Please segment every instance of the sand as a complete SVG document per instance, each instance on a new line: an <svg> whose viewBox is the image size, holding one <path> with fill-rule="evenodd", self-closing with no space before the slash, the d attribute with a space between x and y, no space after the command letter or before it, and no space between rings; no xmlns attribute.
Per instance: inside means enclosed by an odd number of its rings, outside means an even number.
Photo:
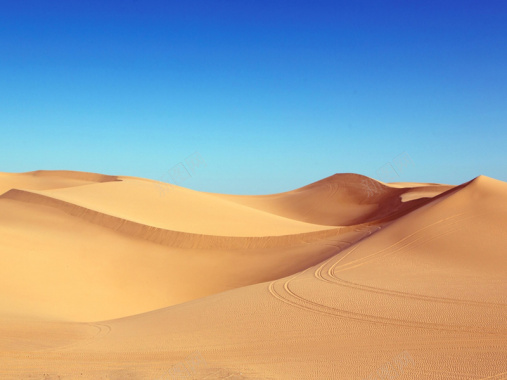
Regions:
<svg viewBox="0 0 507 380"><path fill-rule="evenodd" d="M66 171L41 171L25 173L0 173L0 379L502 379L507 378L507 183L481 176L459 186L424 183L383 183L357 174L337 174L301 188L283 193L259 196L245 196L205 193L141 178Z"/></svg>

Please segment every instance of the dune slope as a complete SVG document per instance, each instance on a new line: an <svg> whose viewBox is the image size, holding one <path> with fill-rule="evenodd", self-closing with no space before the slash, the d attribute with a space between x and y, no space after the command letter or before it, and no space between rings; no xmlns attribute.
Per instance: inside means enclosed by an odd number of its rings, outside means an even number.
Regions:
<svg viewBox="0 0 507 380"><path fill-rule="evenodd" d="M343 226L369 222L380 222L394 219L430 201L433 197L453 188L452 186L429 184L412 184L392 186L361 175L353 174L336 174L329 177L298 189L283 193L270 195L254 196L220 195L221 197L261 210L266 210L274 214L310 223L338 226Z"/></svg>
<svg viewBox="0 0 507 380"><path fill-rule="evenodd" d="M0 310L4 315L84 321L122 317L176 304L237 287L274 279L295 273L327 258L335 252L370 234L378 227L365 225L341 227L312 224L294 220L234 203L215 196L172 186L168 188L154 181L122 177L109 177L92 173L61 172L42 172L3 176L4 185L11 188L0 196L0 276L3 287ZM19 177L31 178L30 186L21 189ZM76 178L87 182L75 185ZM34 179L41 179L42 185L38 186Z"/></svg>

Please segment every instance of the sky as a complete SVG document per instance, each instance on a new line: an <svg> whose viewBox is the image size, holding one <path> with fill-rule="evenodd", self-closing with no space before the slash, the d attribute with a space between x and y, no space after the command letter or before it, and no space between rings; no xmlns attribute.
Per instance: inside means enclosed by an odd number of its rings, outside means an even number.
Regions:
<svg viewBox="0 0 507 380"><path fill-rule="evenodd" d="M0 0L0 171L73 170L142 177L171 182L200 191L242 194L266 194L291 190L337 173L357 173L388 182L403 181L460 184L482 174L507 182L507 3L503 0L424 0L332 1L310 0L178 0L66 1Z"/></svg>

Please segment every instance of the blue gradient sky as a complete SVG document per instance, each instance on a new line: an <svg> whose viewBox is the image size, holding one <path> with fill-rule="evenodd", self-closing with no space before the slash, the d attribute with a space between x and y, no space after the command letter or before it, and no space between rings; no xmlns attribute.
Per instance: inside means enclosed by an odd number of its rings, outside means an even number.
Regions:
<svg viewBox="0 0 507 380"><path fill-rule="evenodd" d="M0 171L17 172L44 169L66 169L164 179L173 167L196 151L206 163L180 185L200 190L248 194L271 193L292 189L340 172L353 172L385 180L378 170L388 164L396 169L396 157L405 152L412 161L391 180L460 184L482 173L507 182L507 1L406 1L340 1L216 0L154 1L150 0L96 1L0 1L0 124L1 132Z"/></svg>

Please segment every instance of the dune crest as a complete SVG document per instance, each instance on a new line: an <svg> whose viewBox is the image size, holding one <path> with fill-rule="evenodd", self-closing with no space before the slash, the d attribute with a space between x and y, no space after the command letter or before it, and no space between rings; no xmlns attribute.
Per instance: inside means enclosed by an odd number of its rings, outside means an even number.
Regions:
<svg viewBox="0 0 507 380"><path fill-rule="evenodd" d="M145 240L165 246L182 248L217 249L238 249L265 248L296 245L335 236L343 232L354 231L350 228L333 228L289 235L276 235L244 237L240 236L224 236L208 235L169 230L135 222L96 211L41 194L22 190L13 189L0 196L0 198L41 205L57 209L86 221L114 231L119 232L128 236Z"/></svg>
<svg viewBox="0 0 507 380"><path fill-rule="evenodd" d="M258 196L245 196L223 195L224 198L261 210L266 210L277 215L309 223L336 226L354 225L361 223L378 223L394 219L430 201L435 196L447 191L453 187L438 185L427 185L422 184L412 187L393 187L365 176L347 173L349 174L337 174L298 189L283 193ZM418 192L418 196L412 196L413 199L402 198L415 190Z"/></svg>
<svg viewBox="0 0 507 380"><path fill-rule="evenodd" d="M37 171L20 173L4 173L0 172L0 195L12 189L38 190L42 190L62 188L78 186L95 183L118 181L118 177L94 173L71 171L50 171L41 170Z"/></svg>
<svg viewBox="0 0 507 380"><path fill-rule="evenodd" d="M92 182L105 182L118 181L118 176L107 175L95 173L75 171L63 170L39 170L35 171L22 173L26 175L31 175L37 177L50 177L70 179L87 181Z"/></svg>

